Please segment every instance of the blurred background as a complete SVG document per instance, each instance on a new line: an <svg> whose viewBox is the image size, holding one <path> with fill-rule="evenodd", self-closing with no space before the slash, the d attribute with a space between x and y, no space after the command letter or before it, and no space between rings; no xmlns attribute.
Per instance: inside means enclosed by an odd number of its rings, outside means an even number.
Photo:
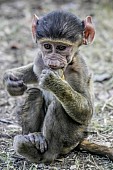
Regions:
<svg viewBox="0 0 113 170"><path fill-rule="evenodd" d="M46 166L42 164L37 165L31 164L15 154L13 150L12 145L13 138L16 134L21 133L21 128L17 123L16 114L14 110L17 103L22 102L22 97L13 97L9 96L4 87L2 80L3 73L8 69L25 65L31 62L37 53L37 45L33 43L31 32L31 28L32 18L34 13L40 17L49 12L54 10L61 9L69 11L73 13L83 20L87 15L91 15L95 26L96 32L95 40L92 45L87 46L83 46L80 48L81 52L94 76L95 104L95 112L91 123L89 129L89 135L88 139L97 143L107 145L105 146L113 147L113 79L113 0L104 0L102 1L96 0L32 0L0 0L0 170L14 170L12 169L22 170L31 169L29 170L42 169L51 169L59 170L63 169L90 170L113 170L113 163L109 159L96 156L88 154L84 152L83 153L74 151L65 157L61 159L61 161L51 165L52 166Z"/></svg>

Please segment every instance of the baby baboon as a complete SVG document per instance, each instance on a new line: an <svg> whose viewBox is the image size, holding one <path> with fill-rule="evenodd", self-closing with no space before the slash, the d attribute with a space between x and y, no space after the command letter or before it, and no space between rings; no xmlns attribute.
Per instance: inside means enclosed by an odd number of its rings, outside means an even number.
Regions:
<svg viewBox="0 0 113 170"><path fill-rule="evenodd" d="M61 154L65 154L75 148L78 144L85 148L85 144L88 151L88 143L83 141L85 132L93 114L93 91L91 90L92 82L91 75L84 60L80 55L78 51L79 47L83 44L87 44L93 41L95 33L94 27L90 16L87 17L82 21L72 14L64 11L55 11L46 15L39 19L35 14L33 19L32 30L33 36L37 43L40 50L33 63L22 67L6 71L4 75L4 82L10 95L22 95L26 89L28 83L37 83L37 88L32 88L27 91L27 98L21 110L23 134L15 136L14 141L14 148L16 152L33 162L52 162ZM89 146L89 151L93 151L90 148Z"/></svg>

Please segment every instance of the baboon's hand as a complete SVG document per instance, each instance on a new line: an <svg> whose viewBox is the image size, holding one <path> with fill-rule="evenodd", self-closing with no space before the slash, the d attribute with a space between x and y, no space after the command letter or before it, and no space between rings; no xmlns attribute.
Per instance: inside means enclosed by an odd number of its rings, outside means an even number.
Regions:
<svg viewBox="0 0 113 170"><path fill-rule="evenodd" d="M22 80L17 77L12 73L8 72L10 73L5 73L3 80L6 87L10 95L15 96L22 95L27 88L28 87L24 84L23 80Z"/></svg>
<svg viewBox="0 0 113 170"><path fill-rule="evenodd" d="M53 83L56 79L60 78L60 77L57 72L52 71L54 70L48 69L44 69L41 74L39 80L39 86L44 89L48 89L49 91L50 83L52 84L52 82L54 86L54 83Z"/></svg>
<svg viewBox="0 0 113 170"><path fill-rule="evenodd" d="M46 140L42 134L41 132L33 132L35 133L30 133L27 135L23 135L28 139L29 139L30 142L34 145L35 145L36 148L42 153L44 153L47 149L47 144Z"/></svg>

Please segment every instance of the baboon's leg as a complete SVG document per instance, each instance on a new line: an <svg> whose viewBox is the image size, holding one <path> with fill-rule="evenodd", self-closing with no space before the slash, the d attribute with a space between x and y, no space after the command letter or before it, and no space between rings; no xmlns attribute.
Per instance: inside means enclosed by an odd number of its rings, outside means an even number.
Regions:
<svg viewBox="0 0 113 170"><path fill-rule="evenodd" d="M22 133L25 134L36 132L39 132L43 123L44 117L44 108L43 106L44 102L43 98L42 93L38 88L31 88L27 90L26 95L25 102L20 106L19 107L18 111L17 111L19 116L20 116L22 128Z"/></svg>
<svg viewBox="0 0 113 170"><path fill-rule="evenodd" d="M48 163L46 162L51 162L55 159L56 159L60 152L63 144L62 143L62 139L63 125L61 130L61 121L59 121L63 119L62 115L63 117L62 111L59 107L55 109L53 106L55 105L53 104L52 103L49 107L44 119L42 130L42 132L37 132L31 133L27 135L19 135L15 136L13 145L16 152L32 162L38 163L39 161L43 162ZM61 114L62 116L59 115ZM65 130L64 133L65 135Z"/></svg>

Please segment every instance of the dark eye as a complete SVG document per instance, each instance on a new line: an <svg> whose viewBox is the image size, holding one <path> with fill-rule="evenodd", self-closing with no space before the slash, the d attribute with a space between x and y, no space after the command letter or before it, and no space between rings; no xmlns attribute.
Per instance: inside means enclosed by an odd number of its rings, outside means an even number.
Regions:
<svg viewBox="0 0 113 170"><path fill-rule="evenodd" d="M50 44L44 44L44 48L48 50L51 50L52 49L52 45Z"/></svg>
<svg viewBox="0 0 113 170"><path fill-rule="evenodd" d="M55 48L58 50L62 51L66 49L66 46L62 45L59 45Z"/></svg>

